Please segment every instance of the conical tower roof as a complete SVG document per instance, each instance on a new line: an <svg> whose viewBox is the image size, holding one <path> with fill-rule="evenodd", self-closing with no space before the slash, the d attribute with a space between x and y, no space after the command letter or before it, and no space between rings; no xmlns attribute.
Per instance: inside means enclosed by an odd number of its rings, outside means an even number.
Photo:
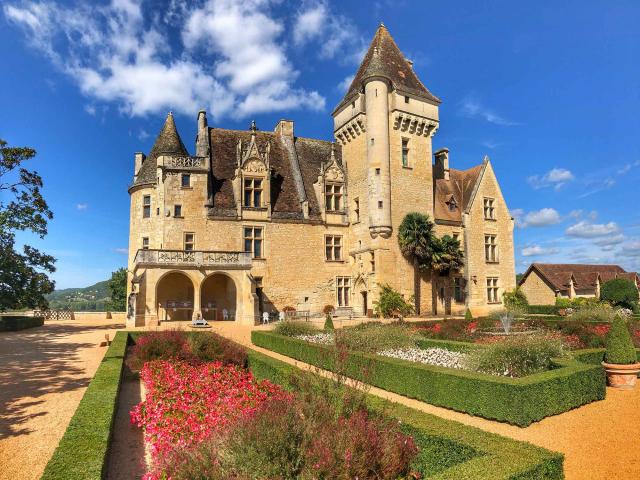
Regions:
<svg viewBox="0 0 640 480"><path fill-rule="evenodd" d="M338 109L363 89L363 85L367 78L378 76L388 79L396 89L419 96L433 102L440 103L440 99L433 95L422 83L418 78L413 69L400 50L385 26L380 24L365 56L345 96L336 109Z"/></svg>
<svg viewBox="0 0 640 480"><path fill-rule="evenodd" d="M189 155L178 133L173 115L170 111L166 119L163 127L155 141L155 142L149 154L149 159L155 159L159 156L164 154L169 155L187 156Z"/></svg>

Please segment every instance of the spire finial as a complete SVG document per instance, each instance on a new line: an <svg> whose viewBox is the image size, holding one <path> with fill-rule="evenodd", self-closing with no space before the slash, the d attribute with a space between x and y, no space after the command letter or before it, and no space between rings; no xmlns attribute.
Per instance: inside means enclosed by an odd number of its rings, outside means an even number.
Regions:
<svg viewBox="0 0 640 480"><path fill-rule="evenodd" d="M252 120L250 127L250 129L254 134L257 130L256 121L254 120Z"/></svg>
<svg viewBox="0 0 640 480"><path fill-rule="evenodd" d="M335 162L335 142L331 142L331 155L330 157L332 162Z"/></svg>
<svg viewBox="0 0 640 480"><path fill-rule="evenodd" d="M379 27L386 28L383 22L381 21L379 25Z"/></svg>

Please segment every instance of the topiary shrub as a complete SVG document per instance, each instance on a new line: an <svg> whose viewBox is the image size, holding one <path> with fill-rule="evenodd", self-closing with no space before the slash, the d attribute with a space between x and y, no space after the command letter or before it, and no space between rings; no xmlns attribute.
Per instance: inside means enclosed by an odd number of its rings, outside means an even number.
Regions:
<svg viewBox="0 0 640 480"><path fill-rule="evenodd" d="M604 361L610 364L633 364L637 362L637 354L633 344L627 324L622 318L618 317L614 321L606 339L606 349Z"/></svg>
<svg viewBox="0 0 640 480"><path fill-rule="evenodd" d="M381 285L381 292L379 301L375 302L375 311L377 315L387 318L392 316L395 312L399 312L401 315L406 316L414 312L414 307L404 299L401 294L388 285Z"/></svg>
<svg viewBox="0 0 640 480"><path fill-rule="evenodd" d="M604 283L601 288L601 300L609 302L613 305L631 309L635 307L638 302L639 296L637 288L633 281L621 278L614 279Z"/></svg>
<svg viewBox="0 0 640 480"><path fill-rule="evenodd" d="M324 330L328 330L333 331L334 329L334 325L332 319L331 314L327 314L326 317L324 325Z"/></svg>
<svg viewBox="0 0 640 480"><path fill-rule="evenodd" d="M470 322L473 320L473 316L469 308L467 308L465 312L465 321Z"/></svg>

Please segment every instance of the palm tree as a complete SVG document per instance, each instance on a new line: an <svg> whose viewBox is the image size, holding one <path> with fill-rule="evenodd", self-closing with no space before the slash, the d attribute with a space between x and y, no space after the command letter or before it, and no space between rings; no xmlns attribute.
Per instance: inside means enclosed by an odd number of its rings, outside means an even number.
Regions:
<svg viewBox="0 0 640 480"><path fill-rule="evenodd" d="M464 255L460 248L460 242L456 239L448 235L444 235L441 239L435 238L431 251L431 257L429 260L430 268L434 271L445 275L452 271L458 271L464 266Z"/></svg>
<svg viewBox="0 0 640 480"><path fill-rule="evenodd" d="M406 215L399 227L398 234L398 240L400 249L402 253L413 262L414 272L414 294L415 310L416 314L420 314L420 270L430 265L430 261L432 248L435 238L433 232L434 224L427 215L414 212Z"/></svg>

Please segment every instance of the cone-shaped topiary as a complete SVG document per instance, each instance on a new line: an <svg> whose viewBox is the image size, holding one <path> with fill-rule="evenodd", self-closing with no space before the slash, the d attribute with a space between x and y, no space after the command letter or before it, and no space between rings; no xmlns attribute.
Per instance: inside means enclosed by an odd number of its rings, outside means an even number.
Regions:
<svg viewBox="0 0 640 480"><path fill-rule="evenodd" d="M324 330L329 330L333 331L334 329L334 327L331 315L327 313L324 325Z"/></svg>
<svg viewBox="0 0 640 480"><path fill-rule="evenodd" d="M621 317L616 317L606 339L606 343L605 362L611 364L617 364L621 365L628 364L633 364L637 362L637 355L626 323Z"/></svg>
<svg viewBox="0 0 640 480"><path fill-rule="evenodd" d="M473 317L471 312L470 309L467 308L465 312L465 321L467 321L469 322L473 320Z"/></svg>

